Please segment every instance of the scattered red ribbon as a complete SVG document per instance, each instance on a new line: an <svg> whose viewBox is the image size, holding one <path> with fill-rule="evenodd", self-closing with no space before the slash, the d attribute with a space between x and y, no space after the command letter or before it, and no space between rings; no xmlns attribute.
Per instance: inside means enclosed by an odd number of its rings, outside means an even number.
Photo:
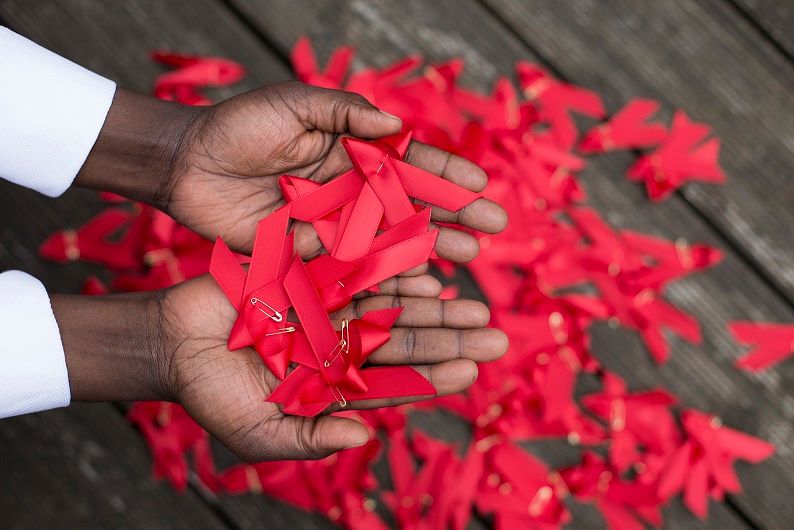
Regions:
<svg viewBox="0 0 794 530"><path fill-rule="evenodd" d="M712 131L707 125L692 122L683 111L678 111L674 114L672 126L667 137L657 149L650 154L640 157L627 173L630 180L641 180L645 182L649 197L655 201L660 201L685 182L691 180L698 180L706 182L721 183L727 179L718 163L720 141L716 138L706 139Z"/></svg>
<svg viewBox="0 0 794 530"><path fill-rule="evenodd" d="M670 283L719 263L723 254L713 247L612 228L596 211L581 206L586 197L577 175L588 163L579 155L646 148L629 171L630 178L644 181L652 200L661 200L688 180L724 181L717 159L719 144L707 126L691 122L682 111L676 112L671 127L651 120L660 107L656 101L635 99L609 118L598 94L557 79L541 67L522 62L517 65L520 92L507 77L499 79L490 95L461 87L462 60L422 67L421 58L409 57L383 69L367 68L348 74L354 51L344 47L333 53L325 69L319 66L308 39L301 39L291 54L297 77L308 83L360 93L380 108L400 116L408 132L373 142L349 139L343 142L354 168L323 185L285 174L279 182L287 204L260 223L250 264L219 241L214 246L155 210L103 193L111 207L81 229L57 233L41 246L41 255L60 262L82 259L102 264L114 272L113 290L158 289L210 271L240 314L228 340L231 349L252 345L281 383L269 398L293 414L314 415L336 402L386 396L432 394L432 387L412 368L367 368L366 357L386 341L400 310L373 311L340 326L331 324L329 313L347 304L353 295L430 257L436 232L428 230L429 208L416 208L414 200L455 211L479 197L403 162L411 136L469 159L482 166L491 177L485 196L505 206L512 222L499 237L477 234L482 254L466 266L491 306L492 323L510 336L510 351L501 361L481 365L479 378L466 393L404 407L349 413L372 429L372 442L319 461L264 462L216 471L208 435L177 404L137 403L129 413L153 450L155 474L184 489L193 468L199 480L214 491L264 494L321 514L349 529L366 530L389 527L374 508L381 501L402 529L466 528L473 513L488 517L496 528L558 529L571 520L565 498L594 503L611 530L635 530L662 524L661 508L677 494L698 517L705 517L708 501L741 491L733 466L736 459L757 463L773 454L771 444L728 428L707 413L679 409L676 397L662 389L636 391L601 365L591 347L591 326L600 322L637 331L655 360L665 362L680 338L699 343L699 322L664 299ZM243 69L231 61L158 52L154 58L176 69L157 78L155 94L187 104L208 104L201 87L230 84L242 77ZM793 325L734 322L729 326L737 341L754 349L737 364L758 371L792 354ZM451 445L407 424L408 413L441 408L471 424L469 443ZM539 439L559 439L585 448L580 463L555 472L516 444ZM305 263L294 253L290 219L313 224L327 253ZM436 258L436 267L447 283L443 298L457 298L456 265ZM602 389L577 400L573 390L582 373L599 379ZM391 486L384 491L371 469L383 457L391 474ZM573 114L599 121L581 139ZM108 289L94 277L85 285L85 293L100 294ZM298 321L287 321L287 309L294 309ZM604 458L589 449L604 446Z"/></svg>
<svg viewBox="0 0 794 530"><path fill-rule="evenodd" d="M763 370L784 360L794 354L794 324L782 324L751 322L738 322L729 322L729 330L737 342L744 345L752 346L752 350L735 363L742 369L755 372Z"/></svg>

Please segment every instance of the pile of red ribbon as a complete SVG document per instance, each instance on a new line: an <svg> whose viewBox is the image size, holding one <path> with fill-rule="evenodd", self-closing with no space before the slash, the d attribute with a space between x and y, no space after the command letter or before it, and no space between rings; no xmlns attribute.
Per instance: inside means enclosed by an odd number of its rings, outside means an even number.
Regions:
<svg viewBox="0 0 794 530"><path fill-rule="evenodd" d="M501 236L478 235L482 254L467 267L491 305L492 323L510 335L511 351L500 361L481 366L479 379L468 392L408 407L353 413L377 434L370 443L317 462L268 462L216 471L208 435L176 404L137 403L129 414L152 447L156 475L183 489L187 483L191 461L196 477L213 491L262 493L324 515L348 529L367 530L388 527L378 512L387 509L401 529L465 528L474 513L489 517L497 528L559 529L572 519L564 501L567 496L595 504L611 530L633 530L662 523L661 508L679 493L692 513L705 518L708 502L741 491L732 465L739 459L757 463L773 454L771 444L723 426L718 418L679 406L676 397L662 389L636 391L600 364L590 345L592 324L601 320L637 331L658 363L670 357L669 331L694 344L700 341L699 322L664 299L667 284L720 261L717 249L613 228L595 211L582 206L585 196L576 174L587 165L582 156L616 150L641 151L627 176L644 182L652 200L660 200L689 180L720 182L725 178L717 162L719 144L706 125L694 123L680 110L669 127L651 120L660 104L638 98L580 137L573 114L603 121L607 114L598 94L556 79L539 66L520 62L516 69L522 97L508 78L500 79L489 96L460 87L461 61L422 67L421 59L412 56L387 68L347 73L354 53L349 47L335 51L324 69L319 68L308 40L298 41L291 58L298 78L308 83L358 92L384 110L400 116L413 137L481 164L491 179L484 195L506 207L512 222ZM477 198L400 161L410 137L405 134L375 142L345 140L353 169L324 185L285 175L280 182L287 205L260 223L248 271L223 243L210 244L157 211L143 205L114 205L82 228L57 233L42 245L41 255L59 261L81 259L101 263L116 272L113 290L159 289L210 270L240 314L229 340L230 349L252 344L281 383L270 398L294 414L315 415L331 402L401 392L389 384L394 368L366 368L366 356L386 341L399 309L369 313L335 331L327 313L349 301L351 295L431 257L435 234L428 230L429 210L415 208L412 198L454 210ZM154 57L176 68L156 81L156 95L189 104L208 104L201 87L232 83L242 76L241 66L223 59L159 53ZM784 359L794 348L794 326L735 322L730 327L738 341L756 348L738 364L754 371ZM410 410L442 408L471 424L471 440L464 444L449 444L407 424ZM553 437L584 448L579 464L553 471L517 443ZM294 257L289 219L312 223L328 253L306 263ZM599 377L602 391L576 399L573 387L581 373ZM401 373L411 396L433 393L423 378ZM371 466L384 457L391 474L391 485L383 491ZM451 280L456 266L436 258L437 270ZM92 278L85 292L105 292L103 284ZM455 298L458 288L451 282L442 296ZM300 322L287 322L287 308L295 309Z"/></svg>
<svg viewBox="0 0 794 530"><path fill-rule="evenodd" d="M285 413L307 416L317 415L335 401L344 407L349 400L357 400L436 395L431 383L408 366L361 368L369 355L390 339L389 331L399 315L400 308L365 313L361 318L342 322L342 330L337 334L327 314L350 304L353 296L391 277L428 262L438 233L429 229L430 207L416 208L411 198L455 212L478 198L477 194L402 161L410 141L410 134L402 134L372 142L348 138L341 140L354 168L322 185L300 178L282 175L280 185L287 204L259 222L249 267L246 273L231 250L218 239L208 268L240 315L229 337L229 350L252 345L273 374L283 381L267 400L280 404ZM327 252L305 263L294 254L293 233L286 234L290 219L312 223ZM288 308L294 309L300 322L287 322L286 317ZM286 375L291 362L299 365Z"/></svg>

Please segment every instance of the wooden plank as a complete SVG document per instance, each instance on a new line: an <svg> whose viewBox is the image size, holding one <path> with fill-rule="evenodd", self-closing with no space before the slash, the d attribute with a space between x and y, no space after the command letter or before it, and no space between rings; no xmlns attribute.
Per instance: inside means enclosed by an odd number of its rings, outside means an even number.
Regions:
<svg viewBox="0 0 794 530"><path fill-rule="evenodd" d="M215 91L214 97L222 98L267 83L289 78L289 72L277 58L261 45L224 9L211 0L176 4L153 1L125 2L122 6L99 1L74 0L66 2L41 2L7 1L0 4L0 16L12 29L69 58L115 80L123 87L148 93L156 75L164 70L149 59L148 52L159 47L188 53L209 54L241 59L250 73L243 83L229 89ZM102 527L191 528L214 528L213 516L195 494L177 495L166 484L155 484L149 476L151 461L143 447L130 456L126 446L140 447L142 442L132 428L128 427L129 439L113 438L103 445L103 459L111 462L95 468L102 488L82 488L75 498L76 516L60 505L66 524L45 524L45 519L34 519L37 494L38 483L80 482L82 475L72 476L59 467L46 476L47 470L30 465L37 477L18 490L20 498L27 499L14 511L2 505L0 520L6 521L6 514L15 513L22 527L86 527L76 519L92 512L86 507L92 495L101 503L102 495L113 495L121 499L124 506L140 507L145 514L130 522L96 519ZM0 267L24 270L40 278L50 291L77 292L87 272L101 273L101 269L78 264L63 266L46 263L36 257L35 250L39 243L55 230L80 225L102 208L94 193L72 189L56 201L0 181ZM238 527L261 528L264 524L276 528L335 528L324 519L273 501L252 496L222 497L217 505ZM95 405L105 413L83 416L85 408L77 407L76 411L50 413L0 423L0 436L15 437L12 422L26 426L28 432L44 431L52 423L51 433L82 430L80 441L94 447L98 443L91 432L103 433L106 423L123 422L110 405ZM149 491L165 492L163 498L170 510L158 510L158 502ZM48 511L40 517L52 517ZM120 489L119 482L127 485Z"/></svg>
<svg viewBox="0 0 794 530"><path fill-rule="evenodd" d="M153 1L126 3L120 16L117 7L97 1L46 2L31 6L21 0L0 5L0 15L13 24L13 28L55 51L116 80L123 86L145 92L160 69L149 61L147 52L159 46L179 51L226 56L242 62L250 73L244 83L217 95L222 97L266 83L292 77L289 70L226 11L210 1L193 2L176 9L169 4ZM3 241L10 242L7 249L0 247L0 256L5 256L7 267L22 268L40 277L50 288L76 290L85 274L83 266L65 267L52 266L35 259L34 246L54 230L81 222L90 217L100 206L92 195L72 190L57 201L50 201L31 192L0 183L0 226L6 226ZM260 528L264 525L275 528L334 529L335 525L319 514L310 514L268 498L253 495L221 496L217 506L240 528ZM20 237L10 226L24 226L29 221L34 225ZM51 30L53 19L70 28L68 33ZM73 271L68 285L63 278L66 271ZM470 527L477 529L485 527L476 521ZM79 219L73 214L81 211Z"/></svg>
<svg viewBox="0 0 794 530"><path fill-rule="evenodd" d="M790 58L794 57L794 34L791 29L794 25L794 4L786 0L728 0L754 23L768 38L772 39L782 52Z"/></svg>
<svg viewBox="0 0 794 530"><path fill-rule="evenodd" d="M79 404L68 408L3 420L0 425L0 460L2 467L0 478L0 525L4 528L67 528L200 529L219 530L227 528L214 513L191 492L179 493L166 484L152 480L150 473L151 461L143 440L112 406L107 404Z"/></svg>
<svg viewBox="0 0 794 530"><path fill-rule="evenodd" d="M750 509L758 521L773 520L778 528L794 514L788 500L794 488L791 478L792 464L784 457L791 452L791 408L780 401L791 402L792 370L786 366L760 379L736 371L730 363L740 353L725 332L724 323L729 318L792 319L791 309L737 256L728 250L726 260L717 270L676 285L670 292L670 299L696 315L704 325L705 343L701 350L674 340L675 356L663 370L653 367L633 334L615 332L599 333L596 348L606 365L625 375L637 389L662 384L680 395L685 405L702 408L723 415L728 423L780 443L782 456L760 467L740 467L740 475L750 487L741 506ZM486 90L496 75L510 73L516 59L538 60L530 50L478 5L470 2L314 2L233 0L238 9L247 16L286 54L299 35L308 34L324 58L335 45L353 44L359 52L358 64L383 66L410 53L421 53L433 61L463 56L467 63L466 84ZM673 199L662 205L651 207L640 189L620 177L630 161L626 155L617 154L595 160L584 177L592 201L616 225L674 238L680 236L721 246L721 238L680 199ZM669 526L692 524L691 516L672 506ZM714 505L711 512L728 511L724 506ZM622 95L624 99L636 93L632 91ZM773 511L781 516L764 514Z"/></svg>
<svg viewBox="0 0 794 530"><path fill-rule="evenodd" d="M710 124L723 142L721 161L730 178L727 186L693 184L685 187L681 194L736 244L747 250L748 256L794 304L794 246L790 230L794 223L794 118L794 66L736 12L721 0L653 2L640 8L632 1L602 2L591 1L560 4L551 0L520 2L489 0L489 4L543 57L552 62L565 77L592 88L604 95L609 109L617 110L631 94L660 99L668 112L677 107L685 109L696 119ZM620 172L611 177L623 178Z"/></svg>

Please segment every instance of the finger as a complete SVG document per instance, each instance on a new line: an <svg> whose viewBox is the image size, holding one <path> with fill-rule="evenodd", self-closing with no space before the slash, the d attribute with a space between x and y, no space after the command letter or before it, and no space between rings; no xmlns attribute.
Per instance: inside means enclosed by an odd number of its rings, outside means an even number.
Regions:
<svg viewBox="0 0 794 530"><path fill-rule="evenodd" d="M295 416L287 416L272 420L279 423L276 429L269 429L270 446L276 448L270 450L264 457L269 460L300 459L321 459L343 449L361 446L369 441L369 431L355 419L327 415L314 418Z"/></svg>
<svg viewBox="0 0 794 530"><path fill-rule="evenodd" d="M438 207L432 207L431 219L438 222L453 223L483 232L494 234L501 232L507 225L508 219L507 214L501 206L487 198L480 198L456 211L451 211Z"/></svg>
<svg viewBox="0 0 794 530"><path fill-rule="evenodd" d="M461 157L422 143L413 141L404 160L425 170L473 191L482 191L487 183L487 177L484 171L475 164ZM488 199L480 198L456 213L437 207L432 207L432 218L437 221L461 224L473 229L489 233L499 233L506 227L508 219L503 207ZM338 140L331 149L322 165L314 173L312 178L319 182L324 182L352 167L349 157Z"/></svg>
<svg viewBox="0 0 794 530"><path fill-rule="evenodd" d="M432 364L462 358L480 362L494 361L506 353L508 346L507 336L501 331L493 328L485 328L466 330L442 328L419 329L411 328L393 328L391 334L391 338L387 343L370 355L368 362L375 364L393 365L412 364Z"/></svg>
<svg viewBox="0 0 794 530"><path fill-rule="evenodd" d="M443 300L432 298L406 297L383 295L378 295L358 300L354 300L344 308L336 312L332 317L337 320L359 318L368 311L399 307L404 307L395 325L399 327L471 329L485 327L490 319L490 314L486 305L478 301L465 299L453 300Z"/></svg>
<svg viewBox="0 0 794 530"><path fill-rule="evenodd" d="M377 138L400 132L403 122L397 117L379 110L361 95L345 91L299 85L303 88L299 92L299 101L292 107L307 130L317 129L329 133L348 133L361 138Z"/></svg>
<svg viewBox="0 0 794 530"><path fill-rule="evenodd" d="M311 223L296 220L293 225L295 237L294 242L296 253L305 260L309 260L314 258L324 252L324 246L317 233Z"/></svg>
<svg viewBox="0 0 794 530"><path fill-rule="evenodd" d="M410 145L405 157L406 161L423 169L470 190L478 192L483 190L487 183L487 175L479 166L461 157L440 149L418 142L413 141ZM501 232L507 224L507 215L502 207L490 200L481 198L457 212L451 212L437 207L433 207L433 219L442 222L454 222L476 230L491 233Z"/></svg>
<svg viewBox="0 0 794 530"><path fill-rule="evenodd" d="M488 179L486 172L476 164L464 158L441 149L416 141L412 141L404 158L406 162L421 168L472 191L479 192L485 189Z"/></svg>
<svg viewBox="0 0 794 530"><path fill-rule="evenodd" d="M424 273L423 275L411 277L404 277L400 276L391 278L379 284L379 291L377 295L385 295L419 297L426 297L437 298L440 294L442 290L442 284L434 277ZM367 292L357 294L356 298L361 298L376 295Z"/></svg>
<svg viewBox="0 0 794 530"><path fill-rule="evenodd" d="M437 392L436 396L443 396L461 392L473 384L476 380L478 372L477 365L473 361L464 359L457 359L437 364L412 366L415 370L424 376L433 385ZM435 396L415 396L413 397L402 397L381 399L350 401L344 409L366 409L395 406L428 399ZM340 410L339 404L331 405L330 411Z"/></svg>
<svg viewBox="0 0 794 530"><path fill-rule="evenodd" d="M345 134L341 134L336 139L320 166L311 173L310 179L320 183L324 183L351 169L353 167L349 156L343 146L341 140L349 135Z"/></svg>
<svg viewBox="0 0 794 530"><path fill-rule="evenodd" d="M474 259L479 253L480 247L477 239L470 234L452 228L444 227L438 227L439 233L436 241L435 250L439 257L458 263L465 263Z"/></svg>
<svg viewBox="0 0 794 530"><path fill-rule="evenodd" d="M423 275L427 272L429 268L429 264L426 262L405 271L398 275L406 277Z"/></svg>

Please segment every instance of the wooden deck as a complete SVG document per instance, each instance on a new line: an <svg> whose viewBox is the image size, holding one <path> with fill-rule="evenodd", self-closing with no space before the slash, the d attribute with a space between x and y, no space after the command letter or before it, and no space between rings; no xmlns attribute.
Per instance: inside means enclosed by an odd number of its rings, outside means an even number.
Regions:
<svg viewBox="0 0 794 530"><path fill-rule="evenodd" d="M723 144L722 161L730 179L726 186L690 185L661 205L650 205L641 188L622 177L630 156L620 153L593 159L583 178L592 203L616 226L712 244L724 250L727 258L717 268L673 285L668 297L701 320L705 339L702 348L675 341L673 358L663 369L654 366L634 333L596 329L595 350L606 365L638 388L662 385L677 393L685 404L721 415L726 423L773 441L779 448L774 458L758 466L738 466L745 493L710 507L710 519L701 523L676 502L665 510L666 529L703 528L789 530L794 521L794 361L756 377L736 370L731 363L740 353L724 328L729 318L794 322L794 36L794 6L788 0L683 0L639 3L628 0L560 2L552 0L340 1L277 0L105 1L99 0L1 0L0 23L132 89L147 92L160 69L147 58L153 48L225 56L242 62L250 72L234 93L291 77L286 55L298 36L309 35L323 58L335 45L352 44L358 49L357 64L384 65L409 53L420 53L433 61L462 56L467 62L466 84L486 90L498 74L509 74L516 59L539 61L563 78L599 91L612 111L632 96L656 97L669 110L679 106L714 127ZM0 527L16 529L65 528L334 528L326 519L256 496L212 498L195 488L181 494L150 478L149 457L144 443L114 404L84 405L0 422ZM36 258L35 247L53 230L85 221L101 207L93 194L73 189L56 202L4 183L0 184L0 270L15 268L37 275L52 291L75 292L90 266L53 266ZM573 464L577 453L558 443L531 444L532 449L553 465ZM575 528L604 528L599 516L588 506L574 504ZM420 419L445 438L462 435L461 425L441 416ZM473 521L472 528L486 528L482 521Z"/></svg>

